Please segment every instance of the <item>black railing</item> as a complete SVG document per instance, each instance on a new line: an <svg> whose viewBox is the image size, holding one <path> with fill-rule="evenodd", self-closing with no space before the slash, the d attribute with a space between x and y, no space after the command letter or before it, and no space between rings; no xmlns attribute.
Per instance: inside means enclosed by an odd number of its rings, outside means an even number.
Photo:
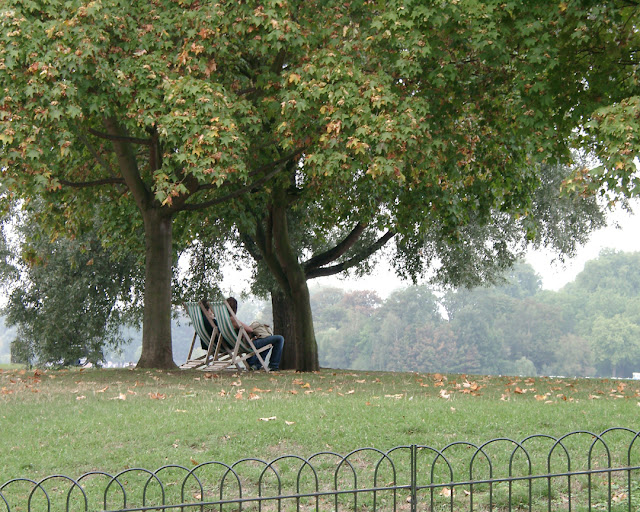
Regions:
<svg viewBox="0 0 640 512"><path fill-rule="evenodd" d="M599 434L583 431L572 432L561 437L538 434L529 436L520 441L504 438L493 439L482 444L453 442L441 449L420 445L399 446L386 451L362 447L344 456L326 451L305 458L291 455L279 457L269 462L253 458L242 459L230 465L220 462L207 462L191 468L169 464L156 470L128 469L114 475L92 471L75 479L62 475L53 475L40 480L17 478L0 485L0 512L89 511L198 510L202 511L253 510L338 511L342 510L409 511L583 511L600 510L632 512L640 509L640 432L625 428L611 428Z"/></svg>

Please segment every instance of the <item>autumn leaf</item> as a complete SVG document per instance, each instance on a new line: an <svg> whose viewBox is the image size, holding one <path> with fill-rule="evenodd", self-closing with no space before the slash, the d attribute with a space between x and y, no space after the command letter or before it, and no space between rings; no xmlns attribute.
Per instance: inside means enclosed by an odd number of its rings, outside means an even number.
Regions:
<svg viewBox="0 0 640 512"><path fill-rule="evenodd" d="M296 422L290 421L286 421L285 419L285 424L289 426L296 424L294 423Z"/></svg>
<svg viewBox="0 0 640 512"><path fill-rule="evenodd" d="M306 383L300 387L304 388L308 388L312 387L309 385L311 384L307 382L308 383Z"/></svg>
<svg viewBox="0 0 640 512"><path fill-rule="evenodd" d="M267 422L276 420L278 418L275 416L271 416L273 417L265 417L259 418L259 421L262 421Z"/></svg>
<svg viewBox="0 0 640 512"><path fill-rule="evenodd" d="M521 388L516 386L515 390L514 388L514 393L519 394L523 394L526 392L521 389Z"/></svg>
<svg viewBox="0 0 640 512"><path fill-rule="evenodd" d="M243 399L243 393L242 391L238 391L240 392L236 393L235 398L236 400L240 400Z"/></svg>
<svg viewBox="0 0 640 512"><path fill-rule="evenodd" d="M442 389L439 394L440 397L445 399L449 399L451 395L448 393L446 389Z"/></svg>
<svg viewBox="0 0 640 512"><path fill-rule="evenodd" d="M162 400L166 398L166 395L164 394L149 392L148 395L150 399L158 400Z"/></svg>
<svg viewBox="0 0 640 512"><path fill-rule="evenodd" d="M197 466L199 464L195 459L191 458L190 459L191 463L195 466Z"/></svg>
<svg viewBox="0 0 640 512"><path fill-rule="evenodd" d="M352 390L346 392L345 394L348 395L356 393L354 392L356 391L352 389Z"/></svg>
<svg viewBox="0 0 640 512"><path fill-rule="evenodd" d="M98 393L104 393L108 388L109 390L109 386L108 385L103 388L96 391Z"/></svg>
<svg viewBox="0 0 640 512"><path fill-rule="evenodd" d="M267 393L272 391L269 389L261 389L257 387L254 387L252 390L252 392L257 393Z"/></svg>
<svg viewBox="0 0 640 512"><path fill-rule="evenodd" d="M77 395L76 400L81 400L86 399L86 396L82 395L78 396Z"/></svg>
<svg viewBox="0 0 640 512"><path fill-rule="evenodd" d="M299 394L298 393L298 391L296 390L290 390L289 393L295 395Z"/></svg>
<svg viewBox="0 0 640 512"><path fill-rule="evenodd" d="M361 379L363 380L355 380L356 383L358 383L362 384L366 382L366 379Z"/></svg>
<svg viewBox="0 0 640 512"><path fill-rule="evenodd" d="M258 400L262 398L258 395L254 393L250 393L249 396L249 400Z"/></svg>

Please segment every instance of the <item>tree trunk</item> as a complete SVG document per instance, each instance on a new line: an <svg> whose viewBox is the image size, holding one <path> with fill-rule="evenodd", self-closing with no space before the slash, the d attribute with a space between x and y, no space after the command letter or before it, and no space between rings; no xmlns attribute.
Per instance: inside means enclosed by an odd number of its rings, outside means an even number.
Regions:
<svg viewBox="0 0 640 512"><path fill-rule="evenodd" d="M292 313L293 328L295 332L288 341L285 337L285 347L283 352L290 352L286 356L286 368L293 368L300 371L315 371L319 369L317 346L313 324L309 292L305 272L289 239L286 209L281 206L273 206L271 212L269 220L270 224L269 235L265 237L261 250L267 264L279 283L285 299L288 303L284 308ZM274 310L274 325L275 318L279 313ZM281 205L285 201L280 198Z"/></svg>
<svg viewBox="0 0 640 512"><path fill-rule="evenodd" d="M285 344L280 365L280 369L297 369L299 343L295 327L295 319L292 302L286 297L288 296L277 287L271 293L272 310L273 314L274 333L282 335L285 339Z"/></svg>
<svg viewBox="0 0 640 512"><path fill-rule="evenodd" d="M172 245L172 217L168 215L162 215L158 209L151 209L142 212L144 221L145 235L145 278L142 352L137 368L154 368L171 369L176 367L172 353L171 324Z"/></svg>

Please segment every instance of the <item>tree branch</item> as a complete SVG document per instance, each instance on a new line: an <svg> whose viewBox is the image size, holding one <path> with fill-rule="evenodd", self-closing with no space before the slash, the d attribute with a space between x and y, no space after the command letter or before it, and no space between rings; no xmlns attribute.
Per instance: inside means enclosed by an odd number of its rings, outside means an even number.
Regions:
<svg viewBox="0 0 640 512"><path fill-rule="evenodd" d="M337 259L348 251L357 241L367 227L367 223L358 222L351 232L340 242L335 247L313 257L303 264L306 273L328 264Z"/></svg>
<svg viewBox="0 0 640 512"><path fill-rule="evenodd" d="M384 246L396 233L392 231L388 231L378 240L363 251L346 261L340 264L329 267L316 268L306 272L306 276L307 280L319 277L334 275L357 265L369 257Z"/></svg>
<svg viewBox="0 0 640 512"><path fill-rule="evenodd" d="M75 182L61 179L57 179L59 183L64 186L68 186L74 188L87 188L97 186L107 185L114 184L125 184L125 180L121 178L106 178L106 179L90 181L86 182Z"/></svg>
<svg viewBox="0 0 640 512"><path fill-rule="evenodd" d="M238 189L223 196L209 201L193 204L185 204L176 210L183 211L192 211L204 209L236 198L250 191L259 187L284 169L282 165L286 163L296 156L300 155L305 150L299 149L285 157L269 164L256 171L251 174L257 174L257 171L263 171L271 167L276 166L273 170L254 182ZM198 190L203 190L212 188L216 185L203 185Z"/></svg>
<svg viewBox="0 0 640 512"><path fill-rule="evenodd" d="M114 142L124 142L143 145L151 146L153 141L150 139L145 139L134 137L117 135L101 132L91 128L88 128L88 132L97 137Z"/></svg>

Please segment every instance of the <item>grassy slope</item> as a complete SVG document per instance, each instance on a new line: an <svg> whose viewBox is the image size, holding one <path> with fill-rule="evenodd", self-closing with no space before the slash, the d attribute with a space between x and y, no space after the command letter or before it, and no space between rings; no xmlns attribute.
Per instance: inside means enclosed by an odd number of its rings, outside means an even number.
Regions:
<svg viewBox="0 0 640 512"><path fill-rule="evenodd" d="M16 477L36 478L56 473L74 476L96 469L114 473L128 467L141 467L154 470L168 463L187 466L211 460L231 463L247 456L269 460L284 454L308 455L326 450L345 454L359 447L370 446L386 450L398 445L417 444L441 448L454 441L484 442L500 436L518 440L536 432L559 436L574 430L586 430L597 433L614 426L639 430L640 382L603 380L527 379L492 377L358 372L325 370L315 374L282 373L271 376L263 373L208 375L196 371L176 372L117 370L56 371L43 372L0 369L0 483Z"/></svg>

